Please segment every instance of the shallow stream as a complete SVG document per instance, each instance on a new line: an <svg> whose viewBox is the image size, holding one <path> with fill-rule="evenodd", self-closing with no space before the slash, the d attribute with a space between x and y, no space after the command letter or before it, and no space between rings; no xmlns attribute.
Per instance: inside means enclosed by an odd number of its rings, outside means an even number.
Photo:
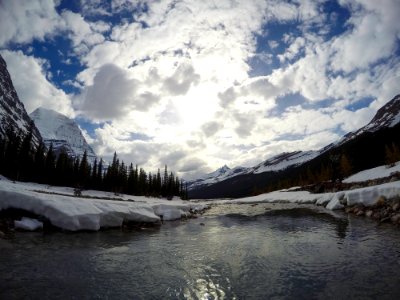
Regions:
<svg viewBox="0 0 400 300"><path fill-rule="evenodd" d="M306 206L264 205L234 205L216 206L199 218L183 221L167 222L160 227L140 230L110 230L98 232L66 233L33 233L17 232L5 239L0 239L0 299L351 299L400 299L400 229L391 225L378 225L370 220L341 214L335 215L311 210Z"/></svg>

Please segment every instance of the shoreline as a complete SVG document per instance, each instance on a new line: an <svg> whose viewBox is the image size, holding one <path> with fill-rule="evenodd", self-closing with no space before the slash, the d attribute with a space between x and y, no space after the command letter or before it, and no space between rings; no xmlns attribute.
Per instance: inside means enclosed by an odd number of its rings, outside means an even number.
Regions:
<svg viewBox="0 0 400 300"><path fill-rule="evenodd" d="M309 204L316 208L320 207L331 212L338 210L358 216L365 216L380 223L389 222L396 225L400 225L400 181L387 182L382 184L361 188L335 192L315 194L296 187L251 197L226 200L198 200L184 201L176 199L171 200L141 196L119 195L97 191L85 191L83 196L75 197L71 188L47 186L34 183L24 183L11 181L3 177L0 181L0 237L5 235L4 231L8 231L14 227L24 230L45 230L56 228L62 231L96 231L110 228L139 227L143 224L154 226L158 226L164 222L195 217L211 205L226 204L247 204L255 206L259 203L268 203L272 205L299 204Z"/></svg>

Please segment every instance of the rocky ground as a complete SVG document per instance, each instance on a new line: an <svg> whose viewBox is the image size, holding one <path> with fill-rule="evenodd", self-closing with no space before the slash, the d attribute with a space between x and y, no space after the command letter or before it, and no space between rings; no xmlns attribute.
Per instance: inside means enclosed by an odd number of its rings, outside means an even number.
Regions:
<svg viewBox="0 0 400 300"><path fill-rule="evenodd" d="M389 222L399 226L400 224L400 196L392 199L387 199L381 195L374 206L366 207L362 205L357 205L345 208L345 212L353 214L357 216L362 216L370 218L380 223Z"/></svg>
<svg viewBox="0 0 400 300"><path fill-rule="evenodd" d="M312 193L318 193L335 192L360 188L378 185L389 182L398 181L400 180L400 172L393 172L390 176L377 179L368 180L360 182L349 183L339 182L341 181L333 182L332 181L320 182L302 187L297 190L306 190Z"/></svg>

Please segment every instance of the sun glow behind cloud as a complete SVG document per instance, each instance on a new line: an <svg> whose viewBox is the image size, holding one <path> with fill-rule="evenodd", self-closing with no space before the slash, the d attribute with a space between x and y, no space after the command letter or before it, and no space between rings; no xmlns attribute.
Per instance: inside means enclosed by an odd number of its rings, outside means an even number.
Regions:
<svg viewBox="0 0 400 300"><path fill-rule="evenodd" d="M396 20L400 12L400 3L396 0L324 1L320 0L287 1L265 0L219 1L83 0L79 2L46 0L18 1L5 0L0 3L0 49L7 62L18 93L29 111L43 105L78 119L83 129L88 128L96 152L107 159L116 150L125 161L137 163L151 170L167 164L186 179L226 164L231 166L254 165L271 156L286 151L317 149L335 140L345 133L366 124L378 108L397 94L400 72L399 51L400 23Z"/></svg>

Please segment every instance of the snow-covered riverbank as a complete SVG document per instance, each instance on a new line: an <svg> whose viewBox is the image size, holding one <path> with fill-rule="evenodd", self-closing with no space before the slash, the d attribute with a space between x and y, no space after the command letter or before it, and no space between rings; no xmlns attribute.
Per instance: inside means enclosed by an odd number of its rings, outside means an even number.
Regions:
<svg viewBox="0 0 400 300"><path fill-rule="evenodd" d="M143 196L117 195L112 193L96 191L83 191L82 196L76 197L72 188L56 187L30 183L13 182L0 176L0 211L11 209L19 209L30 212L36 215L45 217L52 225L69 231L88 230L99 230L100 228L119 227L128 222L147 223L156 223L188 217L193 213L206 209L209 203L217 204L268 203L293 203L318 205L330 210L342 209L357 206L366 208L373 207L380 201L382 207L382 202L400 198L400 181L394 181L383 184L333 193L326 193L314 194L307 191L299 191L295 188L273 192L256 196L229 200L215 199L206 201L202 200L183 201L178 199L169 201L165 199L144 197ZM15 222L15 226L27 229L40 228L41 224L29 219L24 219L19 222ZM383 172L371 172L367 171L360 175L353 175L354 179L360 177L370 179L375 175L384 176ZM400 204L395 211L389 214L399 214L400 221ZM394 203L385 203L391 206Z"/></svg>
<svg viewBox="0 0 400 300"><path fill-rule="evenodd" d="M116 227L120 227L124 222L157 223L163 220L167 221L189 217L193 212L200 211L206 208L205 204L194 203L177 199L169 201L165 199L153 198L125 195L116 195L111 193L96 191L84 191L81 197L75 197L73 188L55 187L31 183L12 182L2 176L0 182L0 211L12 208L24 210L46 218L55 226L69 231L86 230L98 230L101 228ZM29 229L29 222L27 219L26 222L18 223L22 228L25 224Z"/></svg>

